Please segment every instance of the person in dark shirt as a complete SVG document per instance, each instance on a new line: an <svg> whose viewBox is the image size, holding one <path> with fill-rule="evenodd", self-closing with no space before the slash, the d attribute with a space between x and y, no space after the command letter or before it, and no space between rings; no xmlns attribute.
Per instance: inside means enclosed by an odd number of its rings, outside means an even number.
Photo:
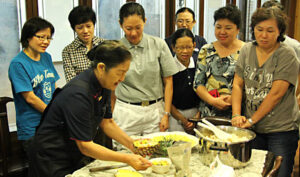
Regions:
<svg viewBox="0 0 300 177"><path fill-rule="evenodd" d="M61 90L56 92L52 101L45 111L40 125L33 140L29 154L30 161L29 168L29 177L39 177L62 177L75 171L85 165L82 161L86 156L96 159L125 162L137 170L145 169L152 165L150 162L139 155L131 154L124 154L110 150L93 142L93 137L95 136L97 128L101 128L108 136L114 139L134 152L133 140L118 127L112 118L110 99L111 90L114 90L120 82L124 80L125 75L129 68L131 59L131 55L127 48L116 41L106 41L93 49L88 53L88 57L92 62L92 68L83 72L66 84Z"/></svg>
<svg viewBox="0 0 300 177"><path fill-rule="evenodd" d="M196 64L196 60L192 56L195 45L196 47L194 36L192 32L188 29L183 28L176 31L173 36L172 46L173 50L176 54L174 58L176 62L179 72L173 76L173 97L171 110L170 125L169 131L182 131L191 132L193 128L193 123L188 121L188 118L200 117L197 107L200 100L196 93L193 89L193 84L195 73Z"/></svg>
<svg viewBox="0 0 300 177"><path fill-rule="evenodd" d="M192 31L193 28L196 23L195 16L194 12L190 8L184 7L177 11L175 17L177 29L184 28L186 28ZM195 60L198 58L198 55L202 46L208 43L206 41L202 36L196 35L194 37L196 45L194 49L193 55L192 55ZM172 48L172 41L174 37L174 34L172 34L172 35L166 38L165 40L173 56L175 56L175 52Z"/></svg>

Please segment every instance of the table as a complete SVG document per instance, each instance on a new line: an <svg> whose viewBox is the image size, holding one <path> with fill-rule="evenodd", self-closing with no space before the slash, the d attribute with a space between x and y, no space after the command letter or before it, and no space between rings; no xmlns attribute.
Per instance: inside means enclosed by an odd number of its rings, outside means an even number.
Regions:
<svg viewBox="0 0 300 177"><path fill-rule="evenodd" d="M265 163L267 158L267 151L257 150L252 150L252 154L249 165L243 168L239 169L235 169L236 177L245 177L250 176L248 177L262 176L263 171L265 167ZM114 174L117 173L117 169L106 170L106 171L89 172L89 168L110 165L117 165L123 163L117 162L105 161L99 160L95 160L95 161L69 175L65 176L68 177L114 177ZM194 151L193 151L190 162L190 168L193 177L209 177L213 171L209 167L202 164L199 159L199 153ZM148 177L173 177L175 170L174 166L172 166L170 172L170 173L162 175L157 174L153 173L151 168L149 168L145 171L139 171L143 176ZM129 169L133 170L134 169L128 166L121 169Z"/></svg>

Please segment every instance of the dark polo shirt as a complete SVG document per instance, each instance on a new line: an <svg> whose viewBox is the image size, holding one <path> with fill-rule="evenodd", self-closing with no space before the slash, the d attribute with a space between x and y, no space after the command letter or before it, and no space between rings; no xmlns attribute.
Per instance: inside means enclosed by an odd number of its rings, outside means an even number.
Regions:
<svg viewBox="0 0 300 177"><path fill-rule="evenodd" d="M79 150L76 144L75 140L86 141L92 141L95 135L98 126L103 118L111 118L112 116L110 104L110 90L102 88L91 69L88 69L70 81L55 97L50 105L42 123L37 132L33 144L33 149L31 150L30 157L32 165L37 176L64 176L64 175L72 172L81 167L80 161L84 157ZM79 86L78 83L85 86L86 87ZM82 84L83 82L87 82L87 84ZM78 80L84 81L79 83Z"/></svg>

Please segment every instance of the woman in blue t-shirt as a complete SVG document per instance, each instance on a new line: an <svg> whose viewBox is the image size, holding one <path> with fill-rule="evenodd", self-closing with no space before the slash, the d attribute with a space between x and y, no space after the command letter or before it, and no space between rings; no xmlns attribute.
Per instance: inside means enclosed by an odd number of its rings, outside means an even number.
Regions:
<svg viewBox="0 0 300 177"><path fill-rule="evenodd" d="M16 55L12 60L9 67L9 78L11 82L16 112L17 129L18 139L22 141L23 148L27 152L28 142L29 139L34 136L36 127L40 123L41 115L50 101L53 93L56 87L56 82L59 78L59 77L53 65L51 57L47 52L45 52L51 41L54 31L54 26L49 22L39 17L35 17L28 20L24 25L22 29L21 38L20 42L21 42L23 50Z"/></svg>

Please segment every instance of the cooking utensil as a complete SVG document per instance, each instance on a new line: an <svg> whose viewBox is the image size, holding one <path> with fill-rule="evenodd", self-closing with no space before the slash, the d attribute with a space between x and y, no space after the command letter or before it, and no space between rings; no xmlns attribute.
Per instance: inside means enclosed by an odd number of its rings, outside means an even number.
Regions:
<svg viewBox="0 0 300 177"><path fill-rule="evenodd" d="M201 127L205 128L211 131L220 139L225 141L229 139L228 138L232 137L231 136L224 132L218 131L220 129L214 128L211 126L209 126L200 122L199 121L197 125Z"/></svg>
<svg viewBox="0 0 300 177"><path fill-rule="evenodd" d="M230 134L234 134L240 137L247 137L247 140L235 142L223 141L214 140L208 137L213 136L213 132L212 132L205 128L199 127L198 130L200 133L200 147L199 149L200 161L204 164L208 166L212 163L215 158L217 154L219 154L219 158L223 164L236 168L238 168L246 166L250 162L252 148L251 147L251 142L256 136L256 134L250 130L231 126L216 126Z"/></svg>
<svg viewBox="0 0 300 177"><path fill-rule="evenodd" d="M205 136L201 133L195 128L193 129L196 134L200 137L204 137Z"/></svg>
<svg viewBox="0 0 300 177"><path fill-rule="evenodd" d="M231 135L224 131L220 129L205 119L202 120L202 121L211 128L217 137L223 140L227 140L232 137L231 136Z"/></svg>
<svg viewBox="0 0 300 177"><path fill-rule="evenodd" d="M128 166L128 164L122 164L120 165L110 165L99 167L90 168L89 171L91 172L102 171L107 170L120 168Z"/></svg>

